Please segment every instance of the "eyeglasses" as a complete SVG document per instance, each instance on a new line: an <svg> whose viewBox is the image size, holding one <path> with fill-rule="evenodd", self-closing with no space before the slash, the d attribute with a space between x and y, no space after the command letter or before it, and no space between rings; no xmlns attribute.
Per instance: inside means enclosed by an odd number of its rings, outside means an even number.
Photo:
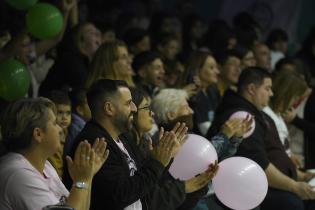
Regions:
<svg viewBox="0 0 315 210"><path fill-rule="evenodd" d="M141 109L139 106L138 110L146 110L151 111L149 104L148 106L141 107Z"/></svg>
<svg viewBox="0 0 315 210"><path fill-rule="evenodd" d="M145 110L149 111L150 115L154 114L153 113L153 112L150 107L149 104L148 106L140 107L139 106L138 111L141 110Z"/></svg>

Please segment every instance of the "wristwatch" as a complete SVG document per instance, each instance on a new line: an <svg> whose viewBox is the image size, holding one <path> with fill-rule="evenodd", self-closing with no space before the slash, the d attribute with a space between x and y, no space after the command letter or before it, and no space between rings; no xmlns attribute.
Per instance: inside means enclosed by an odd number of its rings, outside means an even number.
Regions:
<svg viewBox="0 0 315 210"><path fill-rule="evenodd" d="M88 189L88 185L84 182L77 181L79 182L76 182L72 185L76 188L79 189Z"/></svg>

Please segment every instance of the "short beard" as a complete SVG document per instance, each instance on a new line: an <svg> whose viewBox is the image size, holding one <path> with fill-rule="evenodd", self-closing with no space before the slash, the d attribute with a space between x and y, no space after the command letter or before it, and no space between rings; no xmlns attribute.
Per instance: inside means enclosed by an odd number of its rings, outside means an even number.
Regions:
<svg viewBox="0 0 315 210"><path fill-rule="evenodd" d="M133 114L131 114L126 118L120 114L114 121L113 124L115 125L116 129L120 131L120 133L123 133L131 130L132 128L132 122L129 121L130 117Z"/></svg>

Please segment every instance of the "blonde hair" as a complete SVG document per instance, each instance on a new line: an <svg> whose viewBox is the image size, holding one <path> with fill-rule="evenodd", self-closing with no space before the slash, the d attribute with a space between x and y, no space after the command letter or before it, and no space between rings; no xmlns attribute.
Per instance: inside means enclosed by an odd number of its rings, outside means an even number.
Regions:
<svg viewBox="0 0 315 210"><path fill-rule="evenodd" d="M125 47L127 48L126 44L123 41L117 40L116 41L102 44L96 52L92 60L85 87L88 88L97 80L102 79L120 80L124 80L128 85L128 86L133 87L135 86L131 75L125 78L122 78L122 76L117 74L117 73L114 67L114 63L118 58L118 53L117 51L118 47Z"/></svg>
<svg viewBox="0 0 315 210"><path fill-rule="evenodd" d="M305 80L298 74L294 73L290 73L286 71L283 71L279 72L273 76L273 92L274 94L270 101L270 107L277 113L282 113L289 109L291 104L290 103L294 98L302 96L305 92L307 88L307 84Z"/></svg>

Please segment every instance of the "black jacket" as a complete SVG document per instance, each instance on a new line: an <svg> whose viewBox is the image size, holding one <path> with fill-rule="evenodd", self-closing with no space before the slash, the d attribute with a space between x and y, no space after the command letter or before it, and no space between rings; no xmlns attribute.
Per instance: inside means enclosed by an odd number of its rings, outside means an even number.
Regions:
<svg viewBox="0 0 315 210"><path fill-rule="evenodd" d="M148 206L150 210L174 210L181 205L184 201L186 197L185 188L184 182L173 178L169 173L168 170L169 167L166 167L161 178L155 186L150 192L149 198L147 201ZM137 147L139 149L135 154L138 163L144 163L149 157L149 148L147 143L147 139L142 139ZM133 139L136 144L135 138L131 135L124 134L119 138Z"/></svg>
<svg viewBox="0 0 315 210"><path fill-rule="evenodd" d="M124 145L132 159L136 162L137 170L133 176L130 176L129 168L123 153L106 130L95 121L91 120L85 126L76 139L71 152L73 156L75 150L80 142L86 139L92 144L97 137L105 137L110 154L106 162L100 170L95 176L93 180L91 200L91 210L103 210L107 209L116 210L121 210L125 207L133 203L139 199L141 199L143 210L149 209L148 206L148 201L150 198L150 192L154 189L161 177L165 167L159 162L151 158L148 158L141 163L135 154L139 151L135 144L132 140L126 139L123 135L120 139Z"/></svg>
<svg viewBox="0 0 315 210"><path fill-rule="evenodd" d="M239 146L236 156L241 156L246 157L255 161L264 169L269 165L269 162L267 154L265 150L265 140L267 129L266 124L264 120L263 113L257 109L254 105L233 91L231 90L227 90L216 112L214 120L208 132L207 136L209 138L216 134L224 123L234 112L239 111L245 111L251 113L255 118L255 129L252 135L247 138L243 139L242 143Z"/></svg>
<svg viewBox="0 0 315 210"><path fill-rule="evenodd" d="M230 116L233 113L237 111L244 111L248 112L254 116L255 122L255 129L252 135L247 138L245 138L239 146L236 156L241 156L246 157L253 160L261 166L265 170L268 166L270 162L275 165L276 168L291 178L296 179L296 170L294 164L288 156L282 144L277 131L274 121L270 117L259 110L251 103L241 96L233 91L229 90L225 94L223 99L217 111L216 116L214 122L209 130L208 135L212 136Z"/></svg>

